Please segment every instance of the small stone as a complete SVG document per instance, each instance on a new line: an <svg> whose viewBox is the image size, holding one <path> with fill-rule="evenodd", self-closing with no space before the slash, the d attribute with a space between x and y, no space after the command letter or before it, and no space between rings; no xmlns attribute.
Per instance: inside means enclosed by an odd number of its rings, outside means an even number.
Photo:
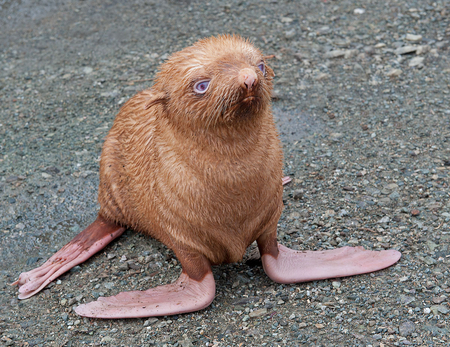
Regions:
<svg viewBox="0 0 450 347"><path fill-rule="evenodd" d="M264 308L260 309L253 311L249 313L249 317L252 318L259 317L264 315L267 314L267 308Z"/></svg>
<svg viewBox="0 0 450 347"><path fill-rule="evenodd" d="M386 72L386 76L391 77L397 77L401 75L402 74L402 70L398 69L392 69Z"/></svg>
<svg viewBox="0 0 450 347"><path fill-rule="evenodd" d="M106 282L105 284L104 282L104 287L107 289L112 289L115 285L115 283L113 282Z"/></svg>
<svg viewBox="0 0 450 347"><path fill-rule="evenodd" d="M91 74L93 72L93 68L91 67L86 66L85 68L84 66L82 70L84 74Z"/></svg>
<svg viewBox="0 0 450 347"><path fill-rule="evenodd" d="M398 188L399 186L395 183L391 183L387 185L386 184L385 188L390 190L394 190Z"/></svg>
<svg viewBox="0 0 450 347"><path fill-rule="evenodd" d="M410 60L408 65L411 67L414 67L422 65L423 62L425 58L423 57L414 57L414 58Z"/></svg>
<svg viewBox="0 0 450 347"><path fill-rule="evenodd" d="M442 305L434 305L430 307L430 310L434 313L432 314L437 315L438 313L445 314L445 315L450 311L446 306Z"/></svg>
<svg viewBox="0 0 450 347"><path fill-rule="evenodd" d="M295 189L293 193L293 197L295 200L299 200L303 199L303 190L299 189Z"/></svg>
<svg viewBox="0 0 450 347"><path fill-rule="evenodd" d="M446 299L447 298L440 296L442 297L433 297L432 299L433 303L438 304L439 304L445 301Z"/></svg>
<svg viewBox="0 0 450 347"><path fill-rule="evenodd" d="M423 310L424 314L430 314L431 313L431 309L429 308L424 308Z"/></svg>
<svg viewBox="0 0 450 347"><path fill-rule="evenodd" d="M144 327L146 327L154 324L159 320L156 318L151 318L147 319L144 323Z"/></svg>
<svg viewBox="0 0 450 347"><path fill-rule="evenodd" d="M324 54L325 58L336 58L345 56L346 52L345 50L333 50L326 53Z"/></svg>
<svg viewBox="0 0 450 347"><path fill-rule="evenodd" d="M420 42L422 39L422 35L407 34L406 36L406 40L408 41L415 42Z"/></svg>
<svg viewBox="0 0 450 347"><path fill-rule="evenodd" d="M282 300L280 300L276 303L279 305L283 305L285 302Z"/></svg>
<svg viewBox="0 0 450 347"><path fill-rule="evenodd" d="M47 179L52 177L53 176L47 173L41 173L41 175L42 177Z"/></svg>
<svg viewBox="0 0 450 347"><path fill-rule="evenodd" d="M410 321L406 321L399 325L399 332L401 336L405 337L410 335L414 332L416 328L414 323Z"/></svg>
<svg viewBox="0 0 450 347"><path fill-rule="evenodd" d="M286 39L290 39L296 36L296 32L295 29L293 29L286 31L285 34Z"/></svg>
<svg viewBox="0 0 450 347"><path fill-rule="evenodd" d="M316 328L321 329L325 327L325 325L320 323L316 323L318 324L315 324Z"/></svg>
<svg viewBox="0 0 450 347"><path fill-rule="evenodd" d="M433 251L440 245L438 245L432 241L431 240L427 240L426 243L427 247L432 251Z"/></svg>
<svg viewBox="0 0 450 347"><path fill-rule="evenodd" d="M23 223L18 223L15 227L15 229L22 230L26 227L25 226Z"/></svg>
<svg viewBox="0 0 450 347"><path fill-rule="evenodd" d="M374 340L381 340L382 339L382 335L380 334L375 334L372 336Z"/></svg>
<svg viewBox="0 0 450 347"><path fill-rule="evenodd" d="M67 303L67 299L62 299L60 302L61 306L65 306Z"/></svg>
<svg viewBox="0 0 450 347"><path fill-rule="evenodd" d="M359 8L355 8L353 12L358 15L363 14L365 13L365 9Z"/></svg>
<svg viewBox="0 0 450 347"><path fill-rule="evenodd" d="M340 288L341 284L341 282L337 281L333 281L332 284L333 288Z"/></svg>
<svg viewBox="0 0 450 347"><path fill-rule="evenodd" d="M391 222L390 221L390 220L389 216L386 216L382 218L376 223L381 224L383 224Z"/></svg>
<svg viewBox="0 0 450 347"><path fill-rule="evenodd" d="M408 54L416 52L417 48L417 46L408 45L406 46L400 47L395 50L395 54L400 55Z"/></svg>
<svg viewBox="0 0 450 347"><path fill-rule="evenodd" d="M106 337L103 337L101 341L104 342L109 343L114 341L114 338L113 338L109 336L104 336Z"/></svg>
<svg viewBox="0 0 450 347"><path fill-rule="evenodd" d="M412 211L410 212L412 216L418 216L420 213L421 212L417 209L412 209L414 210L410 210Z"/></svg>
<svg viewBox="0 0 450 347"><path fill-rule="evenodd" d="M304 328L308 326L307 323L303 322L302 322L298 324L299 329L300 329Z"/></svg>

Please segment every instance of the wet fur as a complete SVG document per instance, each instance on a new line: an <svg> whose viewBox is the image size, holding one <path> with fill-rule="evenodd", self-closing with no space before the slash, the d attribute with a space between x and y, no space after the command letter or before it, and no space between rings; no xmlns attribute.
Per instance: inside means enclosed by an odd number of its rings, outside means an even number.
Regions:
<svg viewBox="0 0 450 347"><path fill-rule="evenodd" d="M121 109L105 142L101 158L99 200L101 207L99 214L112 222L129 227L158 239L171 248L183 249L202 254L213 264L239 261L249 245L278 220L282 209L282 153L270 106L273 71L266 65L266 77L256 66L264 60L260 51L247 41L235 36L220 36L203 40L173 55L161 68L153 87L134 96ZM245 95L237 80L239 70L246 67L256 70L259 81L255 91L256 100L244 100ZM194 94L193 87L195 82L205 78L212 79L207 92L202 95Z"/></svg>

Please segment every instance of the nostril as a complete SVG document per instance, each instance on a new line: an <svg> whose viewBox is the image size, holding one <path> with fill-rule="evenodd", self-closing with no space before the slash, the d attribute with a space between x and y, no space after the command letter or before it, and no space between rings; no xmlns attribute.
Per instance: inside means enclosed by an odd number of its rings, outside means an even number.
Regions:
<svg viewBox="0 0 450 347"><path fill-rule="evenodd" d="M255 83L255 79L254 77L250 75L246 75L244 78L244 84L247 89L251 89L254 85Z"/></svg>
<svg viewBox="0 0 450 347"><path fill-rule="evenodd" d="M246 69L241 70L239 76L239 80L241 84L241 86L247 90L250 90L256 85L257 81L257 77L256 72L248 68L244 68Z"/></svg>

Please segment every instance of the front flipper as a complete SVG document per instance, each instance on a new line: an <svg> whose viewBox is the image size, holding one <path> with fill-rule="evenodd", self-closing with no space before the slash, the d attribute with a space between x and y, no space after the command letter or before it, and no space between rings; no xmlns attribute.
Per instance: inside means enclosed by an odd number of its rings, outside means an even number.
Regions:
<svg viewBox="0 0 450 347"><path fill-rule="evenodd" d="M92 302L78 306L74 311L81 316L96 318L134 318L158 316L171 315L196 311L207 307L213 301L215 294L215 281L211 271L200 281L196 281L183 272L176 282L171 284L160 286L143 291L137 291L123 292L111 297L99 297L97 301Z"/></svg>
<svg viewBox="0 0 450 347"><path fill-rule="evenodd" d="M172 243L172 247L183 268L183 271L179 278L174 283L160 286L143 291L137 291L123 292L111 297L101 297L96 301L78 306L74 311L81 316L96 318L137 318L157 316L171 315L196 311L207 307L213 301L215 294L215 283L210 264L208 260L202 255L177 248L176 249Z"/></svg>
<svg viewBox="0 0 450 347"><path fill-rule="evenodd" d="M125 231L125 228L106 221L103 217L99 216L96 220L67 244L45 262L44 264L37 268L19 275L19 279L10 285L19 285L19 299L25 299L30 297L39 292L52 281L75 266L83 262L102 249Z"/></svg>
<svg viewBox="0 0 450 347"><path fill-rule="evenodd" d="M319 251L296 251L277 243L276 238L265 239L264 237L259 237L258 243L264 270L269 277L276 282L281 283L294 283L311 281L332 278L350 276L372 272L383 269L392 265L400 259L401 253L395 250L372 251L366 250L362 247L345 247L331 250Z"/></svg>

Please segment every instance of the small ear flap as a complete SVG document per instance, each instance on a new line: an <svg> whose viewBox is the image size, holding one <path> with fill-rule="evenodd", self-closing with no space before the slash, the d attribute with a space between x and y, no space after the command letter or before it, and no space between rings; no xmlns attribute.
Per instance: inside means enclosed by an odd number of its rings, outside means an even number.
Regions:
<svg viewBox="0 0 450 347"><path fill-rule="evenodd" d="M151 90L149 90L146 96L146 100L147 99L145 103L144 108L146 110L155 105L160 103L164 104L167 100L167 97L165 93L161 92L154 92Z"/></svg>

